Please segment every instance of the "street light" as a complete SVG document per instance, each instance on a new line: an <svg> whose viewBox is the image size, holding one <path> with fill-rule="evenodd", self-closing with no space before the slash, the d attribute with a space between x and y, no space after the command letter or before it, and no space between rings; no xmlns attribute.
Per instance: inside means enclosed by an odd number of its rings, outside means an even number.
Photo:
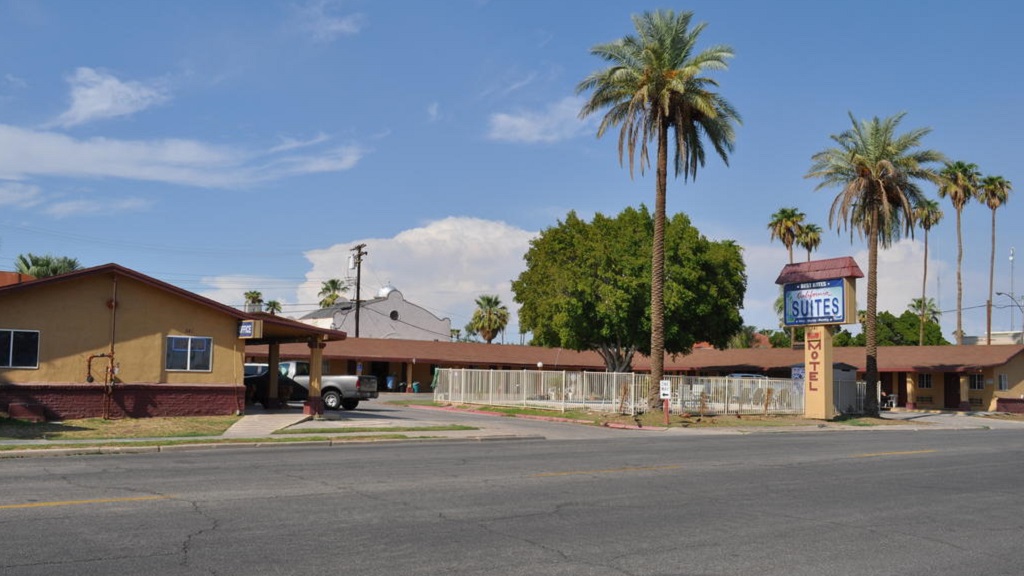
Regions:
<svg viewBox="0 0 1024 576"><path fill-rule="evenodd" d="M1013 296L1009 294L1002 292L996 292L997 295L1005 296L1013 302L1022 313L1022 332L1024 332L1024 305Z"/></svg>

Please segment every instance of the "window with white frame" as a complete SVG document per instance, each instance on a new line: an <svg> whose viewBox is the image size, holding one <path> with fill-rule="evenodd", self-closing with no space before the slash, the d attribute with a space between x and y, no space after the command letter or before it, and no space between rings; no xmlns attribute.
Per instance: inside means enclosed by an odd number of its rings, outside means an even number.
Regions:
<svg viewBox="0 0 1024 576"><path fill-rule="evenodd" d="M38 368L39 350L39 331L0 329L0 367L11 368L23 368L34 369Z"/></svg>
<svg viewBox="0 0 1024 576"><path fill-rule="evenodd" d="M969 390L984 390L984 374L970 374L969 377Z"/></svg>
<svg viewBox="0 0 1024 576"><path fill-rule="evenodd" d="M928 373L918 374L918 389L932 389L932 374Z"/></svg>
<svg viewBox="0 0 1024 576"><path fill-rule="evenodd" d="M165 360L165 369L175 371L210 371L212 364L212 338L206 337L182 336L168 336Z"/></svg>
<svg viewBox="0 0 1024 576"><path fill-rule="evenodd" d="M1009 390L1008 379L1008 375L1004 374L998 374L998 390L1003 391Z"/></svg>

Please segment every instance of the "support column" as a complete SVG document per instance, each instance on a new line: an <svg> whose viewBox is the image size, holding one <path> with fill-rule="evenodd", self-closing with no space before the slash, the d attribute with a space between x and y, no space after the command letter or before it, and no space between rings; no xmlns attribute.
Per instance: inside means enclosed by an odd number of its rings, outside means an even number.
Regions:
<svg viewBox="0 0 1024 576"><path fill-rule="evenodd" d="M917 399L917 386L919 379L919 374L915 372L908 372L906 375L906 381L907 397L905 403L905 405L908 410L912 410L916 409Z"/></svg>
<svg viewBox="0 0 1024 576"><path fill-rule="evenodd" d="M969 376L962 373L959 377L960 400L958 408L959 411L970 411L971 409L969 401Z"/></svg>
<svg viewBox="0 0 1024 576"><path fill-rule="evenodd" d="M279 404L279 381L280 343L273 342L268 345L268 371L267 407L277 407Z"/></svg>
<svg viewBox="0 0 1024 576"><path fill-rule="evenodd" d="M303 413L309 415L319 416L323 414L324 410L321 394L322 370L322 351L326 344L311 337L307 344L310 349L310 366L308 398L303 408Z"/></svg>
<svg viewBox="0 0 1024 576"><path fill-rule="evenodd" d="M832 332L825 326L809 326L805 330L805 416L809 418L828 420L833 419L836 415L834 404L832 346Z"/></svg>

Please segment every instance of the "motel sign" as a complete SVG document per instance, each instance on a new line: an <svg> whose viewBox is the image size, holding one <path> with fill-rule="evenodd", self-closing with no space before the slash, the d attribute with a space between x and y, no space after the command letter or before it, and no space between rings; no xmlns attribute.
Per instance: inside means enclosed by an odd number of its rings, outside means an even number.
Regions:
<svg viewBox="0 0 1024 576"><path fill-rule="evenodd" d="M837 416L833 401L833 375L832 332L835 326L853 323L856 317L855 279L864 277L853 258L845 257L786 265L775 283L783 285L784 309L784 325L788 327L805 327L804 369L805 417L828 420Z"/></svg>

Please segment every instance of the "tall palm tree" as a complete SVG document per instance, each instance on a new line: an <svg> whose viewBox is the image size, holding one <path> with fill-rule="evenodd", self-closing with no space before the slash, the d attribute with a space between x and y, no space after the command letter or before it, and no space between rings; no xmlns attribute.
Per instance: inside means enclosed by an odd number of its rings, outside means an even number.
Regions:
<svg viewBox="0 0 1024 576"><path fill-rule="evenodd" d="M37 278L43 278L65 274L82 268L77 259L63 256L39 255L28 253L18 255L15 261L15 271L19 273Z"/></svg>
<svg viewBox="0 0 1024 576"><path fill-rule="evenodd" d="M806 215L796 208L781 208L772 216L768 226L771 241L778 238L788 250L790 264L794 262L793 255L793 245L796 244L802 232L802 223Z"/></svg>
<svg viewBox="0 0 1024 576"><path fill-rule="evenodd" d="M923 268L921 301L926 301L927 274L928 268L929 240L929 230L940 222L944 215L939 206L938 201L926 198L922 198L919 203L915 206L915 217L919 225L924 231L924 259ZM923 311L920 315L919 338L919 345L923 345L924 341L924 331L926 320Z"/></svg>
<svg viewBox="0 0 1024 576"><path fill-rule="evenodd" d="M727 165L735 140L734 126L741 121L739 114L717 91L718 83L703 74L709 71L728 69L727 61L734 55L730 47L722 45L697 51L696 44L707 24L701 23L691 26L692 13L664 10L634 15L632 19L636 34L591 48L591 53L610 63L609 67L593 72L577 86L577 93L593 91L580 112L581 119L606 108L596 135L601 138L609 128L620 126L618 149L620 164L628 157L631 178L638 159L641 175L649 165L648 142L655 142L657 146L651 290L651 382L662 380L664 369L664 285L666 194L671 132L674 142L672 161L676 176L683 175L685 181L696 177L697 169L705 164L705 139ZM657 386L651 386L650 404L657 402Z"/></svg>
<svg viewBox="0 0 1024 576"><path fill-rule="evenodd" d="M1011 182L1000 176L993 175L982 178L977 191L977 198L991 209L991 245L989 291L987 303L987 344L991 346L992 318L992 306L994 283L994 270L996 243L996 210L1007 202L1012 186Z"/></svg>
<svg viewBox="0 0 1024 576"><path fill-rule="evenodd" d="M332 278L323 282L318 296L322 298L319 304L322 309L327 308L335 304L341 296L341 294L347 291L348 287L344 280L336 278Z"/></svg>
<svg viewBox="0 0 1024 576"><path fill-rule="evenodd" d="M841 188L830 209L829 225L849 228L852 236L854 230L867 239L868 256L867 312L865 317L866 379L868 389L866 410L872 414L878 414L877 397L878 376L877 361L877 262L879 245L886 249L903 234L913 235L914 214L913 207L922 195L916 181L937 181L937 173L928 165L945 160L941 153L920 147L922 139L930 132L930 128L920 128L898 135L897 130L905 112L883 119L876 118L859 122L850 112L851 128L831 138L836 146L813 154L811 167L806 177L820 179L816 189L833 186Z"/></svg>
<svg viewBox="0 0 1024 576"><path fill-rule="evenodd" d="M269 300L264 303L264 310L272 315L276 315L282 311L282 305L279 301L275 300Z"/></svg>
<svg viewBox="0 0 1024 576"><path fill-rule="evenodd" d="M489 345L497 335L505 329L509 320L509 311L500 301L499 295L483 295L475 300L477 307L467 327L468 331L479 334Z"/></svg>
<svg viewBox="0 0 1024 576"><path fill-rule="evenodd" d="M963 294L962 277L962 268L963 246L961 224L963 207L975 196L980 173L976 164L959 161L946 163L940 174L938 193L941 198L949 197L956 213L957 253L957 310L955 340L957 345L963 345L962 314L962 298Z"/></svg>
<svg viewBox="0 0 1024 576"><path fill-rule="evenodd" d="M807 251L807 261L810 263L812 251L817 250L821 242L821 235L822 231L821 227L815 224L805 224L802 227L796 243Z"/></svg>

